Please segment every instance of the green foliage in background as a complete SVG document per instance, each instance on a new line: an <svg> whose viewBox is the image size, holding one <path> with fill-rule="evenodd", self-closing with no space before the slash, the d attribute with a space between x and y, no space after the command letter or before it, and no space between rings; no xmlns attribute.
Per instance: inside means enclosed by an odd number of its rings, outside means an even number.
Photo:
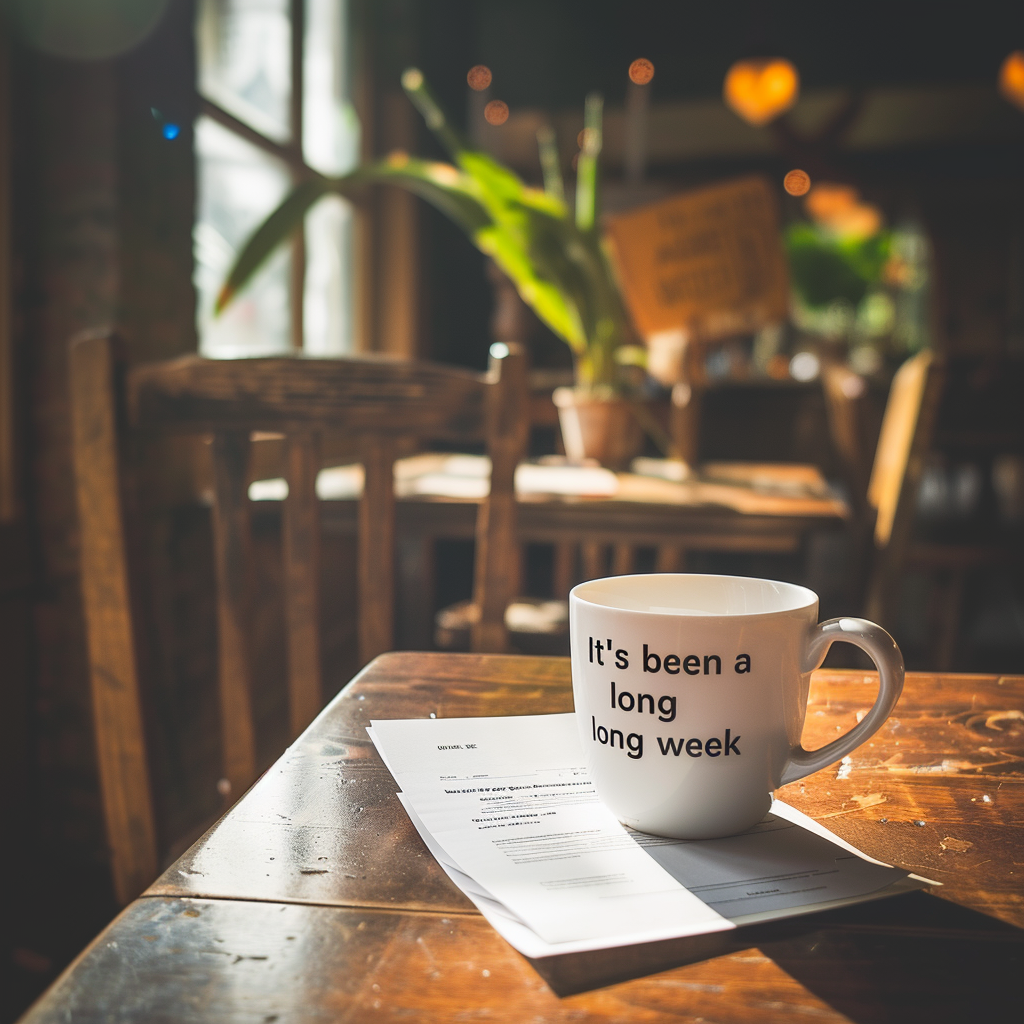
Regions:
<svg viewBox="0 0 1024 1024"><path fill-rule="evenodd" d="M339 177L318 176L299 184L245 243L218 297L217 313L225 308L273 252L293 234L312 205L329 193L355 199L367 184L386 183L402 187L428 201L458 225L481 251L491 257L513 282L526 303L572 349L578 389L611 395L623 389L621 366L629 360L627 315L597 227L597 161L602 139L602 102L599 96L587 97L583 145L578 160L575 211L566 204L554 136L549 128L538 133L545 189L527 186L516 174L483 152L470 149L445 116L418 70L409 68L402 77L403 88L452 158L453 164L425 161L400 152Z"/></svg>
<svg viewBox="0 0 1024 1024"><path fill-rule="evenodd" d="M865 238L843 237L808 223L794 223L786 230L785 241L793 283L802 302L812 310L822 309L839 300L845 300L853 307L859 306L871 285L879 281L891 251L892 239L889 231L881 231Z"/></svg>

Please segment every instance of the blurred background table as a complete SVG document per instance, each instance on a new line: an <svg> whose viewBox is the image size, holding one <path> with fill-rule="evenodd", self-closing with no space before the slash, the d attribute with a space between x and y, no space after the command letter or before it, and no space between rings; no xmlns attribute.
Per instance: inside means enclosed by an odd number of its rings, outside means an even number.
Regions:
<svg viewBox="0 0 1024 1024"><path fill-rule="evenodd" d="M517 474L519 543L552 545L554 550L550 595L563 601L572 585L585 579L642 570L685 571L687 552L796 553L812 531L840 529L851 514L845 501L831 491L817 467L807 465L728 462L707 463L690 473L680 463L646 458L637 464L645 473L614 473L598 467L568 465L557 461L521 465ZM437 453L414 456L396 464L398 563L401 613L397 646L411 649L431 647L438 575L452 569L438 566L433 553L437 540L469 540L474 536L477 508L487 488L487 460L479 456ZM354 536L363 474L355 465L323 469L318 482L324 532ZM286 493L281 479L253 483L250 493L253 498L281 499ZM276 501L255 502L256 513L274 514Z"/></svg>
<svg viewBox="0 0 1024 1024"><path fill-rule="evenodd" d="M1012 1019L1023 956L1022 884L1014 859L1022 844L1021 765L1024 754L1024 678L910 674L895 716L848 761L780 790L780 795L868 853L943 882L939 889L711 937L709 941L678 940L529 963L500 940L429 856L395 796L395 784L363 731L371 719L566 712L573 708L567 659L395 652L371 663L236 806L100 936L25 1018L26 1024L66 1020L148 1021L378 1019L536 1021L772 1021L951 1022ZM851 726L875 698L874 673L820 670L813 677L804 742L816 747Z"/></svg>

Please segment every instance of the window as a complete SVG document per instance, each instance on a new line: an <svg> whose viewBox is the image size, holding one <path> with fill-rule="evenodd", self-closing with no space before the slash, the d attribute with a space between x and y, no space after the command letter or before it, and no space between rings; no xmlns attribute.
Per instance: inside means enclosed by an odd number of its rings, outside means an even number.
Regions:
<svg viewBox="0 0 1024 1024"><path fill-rule="evenodd" d="M293 244L280 250L220 317L213 318L214 300L242 242L298 181L314 172L339 175L358 161L360 128L351 100L351 43L347 0L199 0L196 29L201 113L196 125L198 204L194 241L200 351L207 356L225 358L283 353L297 348L318 355L339 355L354 350L354 210L340 198L325 199L311 211Z"/></svg>

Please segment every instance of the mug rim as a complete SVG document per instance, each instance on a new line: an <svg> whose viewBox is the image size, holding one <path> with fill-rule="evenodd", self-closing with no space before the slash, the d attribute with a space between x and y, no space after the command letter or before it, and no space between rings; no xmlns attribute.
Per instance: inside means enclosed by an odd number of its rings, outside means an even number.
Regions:
<svg viewBox="0 0 1024 1024"><path fill-rule="evenodd" d="M692 573L634 573L620 576L600 577L577 584L569 593L570 603L576 601L593 608L601 608L620 613L665 618L725 618L732 619L765 617L790 614L816 606L820 598L815 592L798 584L764 578L724 574ZM691 579L752 581L783 589L792 594L792 599L782 607L766 611L755 611L689 612L685 610L659 611L618 606L589 599L582 592L597 584L635 579L650 579L683 578Z"/></svg>

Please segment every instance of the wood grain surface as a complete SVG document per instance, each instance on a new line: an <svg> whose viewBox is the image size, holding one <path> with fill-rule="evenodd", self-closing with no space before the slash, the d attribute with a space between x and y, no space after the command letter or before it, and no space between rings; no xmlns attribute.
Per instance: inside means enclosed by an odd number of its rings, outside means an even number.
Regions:
<svg viewBox="0 0 1024 1024"><path fill-rule="evenodd" d="M364 726L373 718L551 713L572 709L568 660L501 656L394 653L379 657L340 693L292 748L209 833L97 939L27 1017L28 1021L316 1020L749 1022L754 1021L954 1022L1019 1020L1018 980L1024 964L1024 853L1024 677L910 675L893 719L850 759L782 790L780 795L870 853L943 882L943 887L817 915L710 936L527 962L497 936L434 864L394 796L395 785L367 739ZM803 743L815 747L850 727L873 702L877 680L873 673L818 671L813 680Z"/></svg>
<svg viewBox="0 0 1024 1024"><path fill-rule="evenodd" d="M371 719L556 713L573 709L568 660L402 652L379 657L344 689L289 751L217 825L147 891L152 894L280 900L413 909L454 910L470 907L426 852L394 795L396 785L364 732ZM1024 677L909 675L893 718L849 760L778 791L780 796L871 855L943 882L940 896L1024 926L1024 864L1014 865L1014 850L1024 854ZM803 744L816 748L852 727L874 701L878 678L870 672L818 671L813 677Z"/></svg>
<svg viewBox="0 0 1024 1024"><path fill-rule="evenodd" d="M882 1024L962 1024L967 1021L1012 1021L1024 945L1017 930L918 893L767 929L744 931L703 944L682 940L532 964L514 951L478 915L398 912L241 901L153 898L136 900L90 947L26 1017L29 1024L204 1021L233 1022L407 1021L424 1022L609 1022L750 1024L758 1021Z"/></svg>

